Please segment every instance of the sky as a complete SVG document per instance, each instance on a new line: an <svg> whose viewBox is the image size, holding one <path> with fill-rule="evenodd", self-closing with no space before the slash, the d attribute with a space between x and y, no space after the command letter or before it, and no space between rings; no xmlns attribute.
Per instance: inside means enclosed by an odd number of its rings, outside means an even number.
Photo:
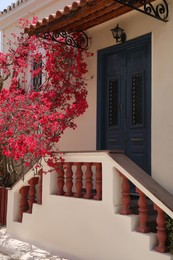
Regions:
<svg viewBox="0 0 173 260"><path fill-rule="evenodd" d="M7 6L11 5L11 4L16 2L16 0L0 0L0 11L1 11L6 8L7 8Z"/></svg>

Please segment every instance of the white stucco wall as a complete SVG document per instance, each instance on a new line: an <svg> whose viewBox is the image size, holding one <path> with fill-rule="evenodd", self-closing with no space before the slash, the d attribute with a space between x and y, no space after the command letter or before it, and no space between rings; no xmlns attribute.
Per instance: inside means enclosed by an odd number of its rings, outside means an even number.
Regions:
<svg viewBox="0 0 173 260"><path fill-rule="evenodd" d="M127 40L133 39L148 33L152 33L152 120L151 124L152 134L152 150L151 154L152 160L152 176L167 189L173 193L173 189L172 185L173 181L173 128L173 120L172 116L173 108L173 104L172 100L173 94L173 50L172 46L173 36L173 0L168 0L169 10L169 23L164 23L162 22L135 11L117 18L88 30L88 34L92 39L90 50L96 54L89 60L89 72L87 77L88 87L88 98L89 107L86 113L81 118L77 119L78 128L75 130L67 130L60 142L60 149L69 151L76 150L96 150L96 124L97 88L97 50L113 45L115 42L110 31L118 23L125 31L127 35ZM26 15L37 15L41 18L55 12L56 10L60 9L67 4L74 1L51 1L50 4L34 12L33 10L27 10ZM11 31L16 31L15 22L4 31L8 36Z"/></svg>
<svg viewBox="0 0 173 260"><path fill-rule="evenodd" d="M48 17L50 14L54 14L58 10L59 10L63 9L65 5L69 5L74 1L72 0L47 0L43 1L41 0L37 1L33 0L28 0L28 1L15 7L12 11L8 11L6 15L6 13L0 16L0 31L3 30L5 35L7 36L7 38L11 36L11 32L15 33L19 32L17 24L18 24L18 20L22 17L26 17L30 19L34 16L38 16L40 20L44 17ZM4 38L4 42L3 47L5 51L6 45L6 43Z"/></svg>
<svg viewBox="0 0 173 260"><path fill-rule="evenodd" d="M72 134L66 133L63 138L62 147L66 150L75 150L75 147L80 150L89 150L96 149L96 108L97 102L96 98L97 94L97 50L113 45L115 42L111 34L110 29L114 28L118 22L127 34L127 40L133 39L148 33L152 33L152 117L151 124L152 134L151 141L152 149L151 153L152 167L152 176L160 183L171 192L173 193L173 189L172 185L173 181L173 165L172 161L173 155L173 118L172 120L173 104L172 100L173 94L173 50L172 46L173 34L173 2L168 0L169 6L169 23L164 23L162 22L135 11L112 20L101 25L93 28L88 31L88 35L92 38L92 42L90 50L95 54L89 64L89 78L93 75L93 79L88 81L88 95L89 107L86 113L79 121L79 128Z"/></svg>
<svg viewBox="0 0 173 260"><path fill-rule="evenodd" d="M89 79L93 75L93 79L88 80L88 97L89 107L85 115L78 120L78 129L71 134L67 131L63 138L61 147L66 150L91 150L96 149L96 127L97 83L97 50L113 45L115 42L111 34L110 29L114 28L118 22L127 34L127 40L133 39L148 33L152 33L152 99L152 110L151 131L152 129L151 143L152 149L151 154L152 176L168 190L173 193L173 189L172 185L173 181L173 165L172 161L173 155L173 120L172 116L173 110L173 104L172 100L173 94L173 50L172 46L173 34L173 2L168 0L169 6L169 21L167 24L135 11L112 20L101 25L93 28L88 31L88 35L92 38L91 50L95 55L89 63Z"/></svg>
<svg viewBox="0 0 173 260"><path fill-rule="evenodd" d="M168 254L161 254L154 251L157 242L156 233L143 234L135 231L139 224L139 220L137 215L123 216L118 213L121 203L121 187L122 181L118 171L122 173L130 179L142 191L167 213L173 216L173 213L168 209L153 195L149 192L138 182L129 176L128 172L117 163L105 152L98 152L96 153L67 153L64 156L66 162L97 162L102 163L102 200L98 201L56 195L57 191L57 175L54 173L43 174L42 199L42 205L34 203L33 206L32 214L24 213L22 223L18 222L20 200L21 198L19 191L22 186L28 185L28 181L33 175L33 173L27 174L24 180L17 183L8 194L8 205L7 228L8 233L15 238L30 242L54 253L72 260L134 260L139 259L143 260L147 259L156 260L170 260L173 258Z"/></svg>

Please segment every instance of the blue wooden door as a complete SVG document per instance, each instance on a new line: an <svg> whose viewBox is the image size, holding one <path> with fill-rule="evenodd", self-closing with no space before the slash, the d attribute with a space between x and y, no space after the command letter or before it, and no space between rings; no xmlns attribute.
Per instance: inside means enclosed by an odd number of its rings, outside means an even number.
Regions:
<svg viewBox="0 0 173 260"><path fill-rule="evenodd" d="M97 139L97 149L116 150L123 150L125 154L149 174L150 174L151 156L151 38L149 34L121 45L114 46L100 51L98 53L98 104Z"/></svg>

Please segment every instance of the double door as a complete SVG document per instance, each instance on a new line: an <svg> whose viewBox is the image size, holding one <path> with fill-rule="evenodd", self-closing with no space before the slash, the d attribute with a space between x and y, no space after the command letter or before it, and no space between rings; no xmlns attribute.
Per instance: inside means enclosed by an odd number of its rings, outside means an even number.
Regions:
<svg viewBox="0 0 173 260"><path fill-rule="evenodd" d="M99 51L98 56L98 63L99 71L98 75L99 79L98 90L98 103L97 146L98 149L114 150L123 150L127 156L131 159L149 174L150 174L151 154L151 49L151 42L150 35L128 42L124 44L112 47Z"/></svg>

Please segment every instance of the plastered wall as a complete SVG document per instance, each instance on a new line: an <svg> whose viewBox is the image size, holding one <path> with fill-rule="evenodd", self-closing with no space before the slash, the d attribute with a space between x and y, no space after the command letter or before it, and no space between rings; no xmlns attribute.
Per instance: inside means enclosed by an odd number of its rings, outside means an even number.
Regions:
<svg viewBox="0 0 173 260"><path fill-rule="evenodd" d="M160 207L166 212L169 213L159 200L137 181L105 152L91 153L68 153L64 155L65 162L97 162L102 163L102 200L91 200L57 195L57 176L54 172L43 175L42 198L42 204L33 203L32 214L23 213L22 223L17 222L20 207L21 199L19 192L22 186L27 185L29 179L34 176L32 172L28 173L23 181L19 181L8 194L8 204L7 227L8 234L15 238L29 242L41 248L46 249L57 255L73 260L134 260L138 259L163 260L168 260L173 259L168 255L155 252L154 249L157 243L156 234L152 233L145 234L135 231L139 224L139 220L137 215L124 215L118 214L121 203L121 190L122 180L118 172L121 172L125 176L135 183L134 184ZM169 216L173 216L172 211ZM9 249L13 246L9 244Z"/></svg>
<svg viewBox="0 0 173 260"><path fill-rule="evenodd" d="M110 29L114 28L117 23L124 29L127 35L127 40L133 39L151 32L152 36L152 99L151 103L152 105L151 126L152 132L151 143L152 149L151 153L152 167L152 176L167 189L173 194L173 115L173 104L172 100L173 96L173 50L172 46L173 36L173 1L169 1L169 22L165 23L135 11L112 20L89 30L88 34L91 38L91 45L90 50L94 53L94 57L89 62L88 85L88 96L89 108L83 117L78 120L78 129L73 132L70 130L64 135L61 143L61 147L66 150L73 150L77 149L82 150L91 150L96 149L96 122L97 90L97 50L113 45L115 42L111 34Z"/></svg>
<svg viewBox="0 0 173 260"><path fill-rule="evenodd" d="M115 43L110 31L118 23L125 31L127 35L127 40L133 39L151 32L152 36L152 108L152 118L151 123L152 135L151 139L152 149L151 153L152 159L152 176L167 189L173 193L173 114L173 50L172 46L173 38L173 4L172 0L168 0L169 8L169 22L165 23L135 11L117 18L88 30L88 36L91 37L90 51L94 52L94 56L90 59L88 65L90 69L86 78L88 85L88 101L89 107L85 114L76 120L78 126L75 131L70 129L66 131L59 144L60 149L68 151L92 150L96 150L96 136L97 94L97 50L116 44ZM50 14L61 8L72 1L51 1L52 5L51 4L44 9L40 10L36 13L41 18ZM11 27L5 30L6 35L9 35L11 31L17 30L14 23ZM26 14L32 16L31 11Z"/></svg>

